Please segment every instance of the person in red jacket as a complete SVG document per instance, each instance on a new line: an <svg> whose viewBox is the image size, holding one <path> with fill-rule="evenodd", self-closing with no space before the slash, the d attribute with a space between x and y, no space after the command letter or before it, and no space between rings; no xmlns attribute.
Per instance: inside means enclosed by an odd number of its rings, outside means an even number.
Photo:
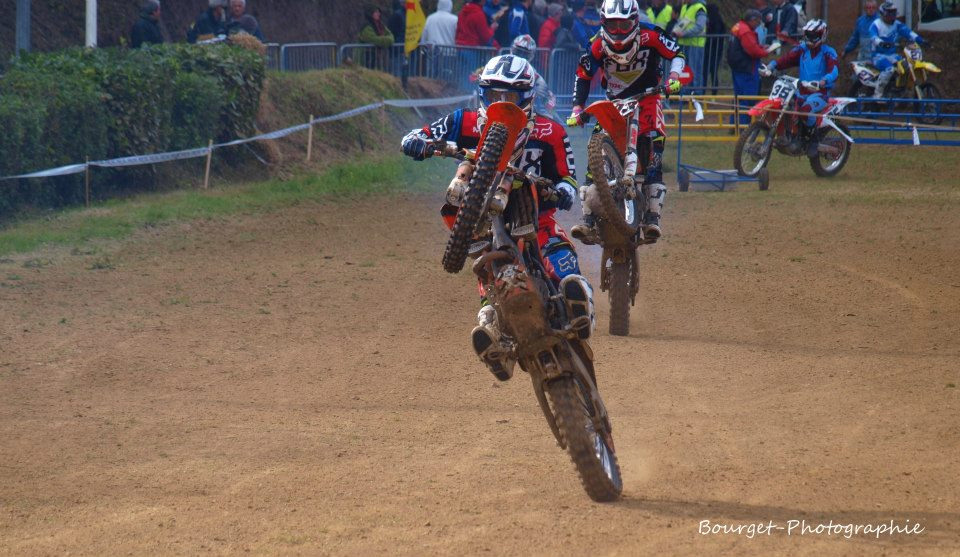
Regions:
<svg viewBox="0 0 960 557"><path fill-rule="evenodd" d="M556 40L557 32L561 26L561 21L564 9L560 4L550 4L548 7L548 17L542 25L540 31L537 43L541 48L550 49L554 47Z"/></svg>
<svg viewBox="0 0 960 557"><path fill-rule="evenodd" d="M455 38L455 45L460 46L473 47L500 46L497 42L493 40L493 36L499 24L497 20L489 25L481 4L482 0L470 0L461 10L458 16Z"/></svg>
<svg viewBox="0 0 960 557"><path fill-rule="evenodd" d="M735 95L758 95L760 90L760 76L758 70L758 62L766 56L771 51L779 47L777 43L765 48L759 44L756 29L761 25L762 19L761 13L754 9L748 9L744 14L743 19L732 27L731 32L735 38L728 47L727 60L731 68ZM745 114L745 110L741 110L741 125L749 124L750 117ZM753 101L743 101L739 103L748 109Z"/></svg>

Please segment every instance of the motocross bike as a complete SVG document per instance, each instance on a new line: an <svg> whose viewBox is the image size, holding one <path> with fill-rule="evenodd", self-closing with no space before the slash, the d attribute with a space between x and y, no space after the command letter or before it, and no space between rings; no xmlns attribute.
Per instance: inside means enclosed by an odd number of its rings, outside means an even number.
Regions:
<svg viewBox="0 0 960 557"><path fill-rule="evenodd" d="M586 341L592 328L592 310L578 313L563 294L565 283L555 286L543 264L537 238L539 199L557 194L549 180L528 176L518 168L526 142L535 127L532 108L526 111L511 103L499 102L488 106L477 150L459 150L454 146L437 146L430 155L453 156L462 161L447 193L446 202L441 212L448 223L453 220L451 234L442 260L447 272L460 272L468 255L476 258L472 267L487 298L496 311L503 350L496 358L516 362L531 376L534 393L547 422L560 447L568 451L590 498L600 502L617 500L622 490L622 480L613 442L611 421L597 388L592 349ZM509 379L513 365L509 370L501 380Z"/></svg>
<svg viewBox="0 0 960 557"><path fill-rule="evenodd" d="M602 251L601 262L601 291L609 291L610 310L609 331L611 335L624 336L629 335L629 313L639 290L639 280L637 248L647 243L640 227L647 200L641 188L636 185L633 176L624 176L629 126L636 126L640 108L640 100L650 95L665 94L666 90L663 86L650 88L630 98L615 100L603 100L592 103L580 114L583 122L590 116L596 118L598 126L588 142L588 169L596 190L595 216L600 234ZM652 147L650 137L638 137L636 147L638 159L636 176L645 174Z"/></svg>
<svg viewBox="0 0 960 557"><path fill-rule="evenodd" d="M938 124L944 120L937 103L923 103L924 99L942 99L939 88L929 80L929 73L940 73L941 69L934 64L923 60L923 51L917 43L910 43L903 48L904 59L896 64L896 79L891 79L881 95L886 98L903 98L916 99L913 109L920 114L918 121L928 124ZM878 85L880 71L870 63L855 61L851 63L855 78L848 96L857 97L872 98Z"/></svg>
<svg viewBox="0 0 960 557"><path fill-rule="evenodd" d="M840 114L847 105L855 100L851 98L830 98L826 107L818 114L814 130L804 133L801 122L807 115L797 115L799 86L814 89L820 88L818 82L803 82L791 76L782 75L775 81L768 99L761 101L749 110L749 114L757 118L740 135L734 151L734 165L741 176L753 177L758 175L769 163L774 148L783 154L791 156L808 156L812 169L817 176L830 177L839 173L849 158L853 141L848 128L843 123L833 122L830 117ZM808 155L809 147L812 142L816 142L816 156Z"/></svg>

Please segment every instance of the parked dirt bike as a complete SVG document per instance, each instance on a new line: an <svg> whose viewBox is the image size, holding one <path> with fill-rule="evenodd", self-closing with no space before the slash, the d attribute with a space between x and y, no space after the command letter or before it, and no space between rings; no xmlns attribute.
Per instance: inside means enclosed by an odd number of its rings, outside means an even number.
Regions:
<svg viewBox="0 0 960 557"><path fill-rule="evenodd" d="M827 106L818 114L814 133L804 134L800 122L807 115L797 115L798 105L797 99L799 86L818 88L817 82L802 82L794 77L783 75L774 83L768 99L761 101L749 110L750 115L759 118L742 131L734 151L734 165L741 176L755 177L769 162L774 148L783 154L791 156L808 156L808 148L811 142L817 142L817 155L809 157L811 168L819 177L831 177L840 172L850 156L852 141L848 128L843 123L835 122L828 117L840 114L855 99L838 97L829 99Z"/></svg>
<svg viewBox="0 0 960 557"><path fill-rule="evenodd" d="M588 143L588 167L596 190L598 205L595 216L600 234L602 250L601 263L601 290L609 292L610 310L609 331L611 335L624 336L629 334L629 314L639 290L639 278L637 248L646 243L640 226L646 206L646 197L633 178L624 176L624 162L627 151L628 121L640 109L638 101L647 96L666 93L663 86L651 88L631 98L618 100L602 100L591 104L582 112L597 119L601 131L594 133ZM652 150L650 137L638 137L637 151L638 161L636 176L643 176Z"/></svg>
<svg viewBox="0 0 960 557"><path fill-rule="evenodd" d="M448 189L442 216L453 221L451 233L442 261L446 271L460 272L468 255L476 258L472 268L497 314L501 335L509 357L530 375L537 400L560 447L568 451L578 471L587 494L595 501L614 501L622 492L622 481L614 447L610 420L596 385L592 350L587 342L592 324L590 314L577 317L544 268L537 238L539 198L557 194L548 180L527 176L517 167L534 124L533 114L510 103L494 103L487 108L480 140L476 151L458 151L454 146L437 147L431 155L453 156L462 160L456 176Z"/></svg>
<svg viewBox="0 0 960 557"><path fill-rule="evenodd" d="M921 115L918 120L927 124L939 124L943 119L937 103L921 102L926 99L941 99L942 95L938 87L929 80L929 73L940 73L941 69L934 64L923 60L923 52L920 46L915 43L910 43L903 48L904 59L896 65L896 78L889 81L881 95L886 98L897 98L918 99L913 104L913 111ZM856 78L848 95L852 97L873 97L878 84L880 72L876 67L866 62L855 61L850 63Z"/></svg>

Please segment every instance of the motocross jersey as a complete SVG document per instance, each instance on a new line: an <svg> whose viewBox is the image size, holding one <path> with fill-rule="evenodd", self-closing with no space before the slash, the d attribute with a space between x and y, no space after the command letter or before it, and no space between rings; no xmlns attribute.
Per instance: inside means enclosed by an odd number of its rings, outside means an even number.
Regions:
<svg viewBox="0 0 960 557"><path fill-rule="evenodd" d="M920 39L919 35L911 30L907 25L900 21L896 21L892 24L888 24L881 18L877 18L870 27L870 34L874 48L873 57L894 55L898 53L897 43L899 38L904 38L912 42L916 42Z"/></svg>
<svg viewBox="0 0 960 557"><path fill-rule="evenodd" d="M537 114L534 129L526 144L520 165L522 171L532 176L545 178L554 183L565 181L577 188L573 154L569 139L563 126L555 121ZM427 141L435 141L439 140L455 142L458 148L473 149L477 147L482 130L478 123L478 112L473 110L459 109L418 130L411 131L407 138L416 135ZM556 202L543 199L540 203L540 211L546 211L557 208Z"/></svg>
<svg viewBox="0 0 960 557"><path fill-rule="evenodd" d="M771 68L787 69L799 65L799 80L804 81L825 81L825 94L834 86L839 73L838 56L836 51L828 45L820 45L816 50L816 54L804 43L795 47L771 64ZM816 91L801 87L801 93L805 94Z"/></svg>
<svg viewBox="0 0 960 557"><path fill-rule="evenodd" d="M659 84L662 78L662 68L661 59L673 60L670 71L681 74L685 67L685 59L676 41L656 28L642 27L635 39L640 44L633 59L627 64L618 63L607 55L601 38L594 39L589 51L582 56L578 65L575 86L574 105L583 106L589 94L591 77L600 69L604 69L603 84L609 99L621 99L631 97Z"/></svg>

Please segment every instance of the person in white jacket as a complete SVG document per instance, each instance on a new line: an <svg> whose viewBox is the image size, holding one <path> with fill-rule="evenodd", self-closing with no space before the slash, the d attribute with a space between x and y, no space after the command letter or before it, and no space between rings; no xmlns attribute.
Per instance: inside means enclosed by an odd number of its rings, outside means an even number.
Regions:
<svg viewBox="0 0 960 557"><path fill-rule="evenodd" d="M438 5L436 11L427 17L421 37L420 42L421 45L430 44L434 45L453 46L455 43L455 36L458 17L452 14L452 0L438 0Z"/></svg>

